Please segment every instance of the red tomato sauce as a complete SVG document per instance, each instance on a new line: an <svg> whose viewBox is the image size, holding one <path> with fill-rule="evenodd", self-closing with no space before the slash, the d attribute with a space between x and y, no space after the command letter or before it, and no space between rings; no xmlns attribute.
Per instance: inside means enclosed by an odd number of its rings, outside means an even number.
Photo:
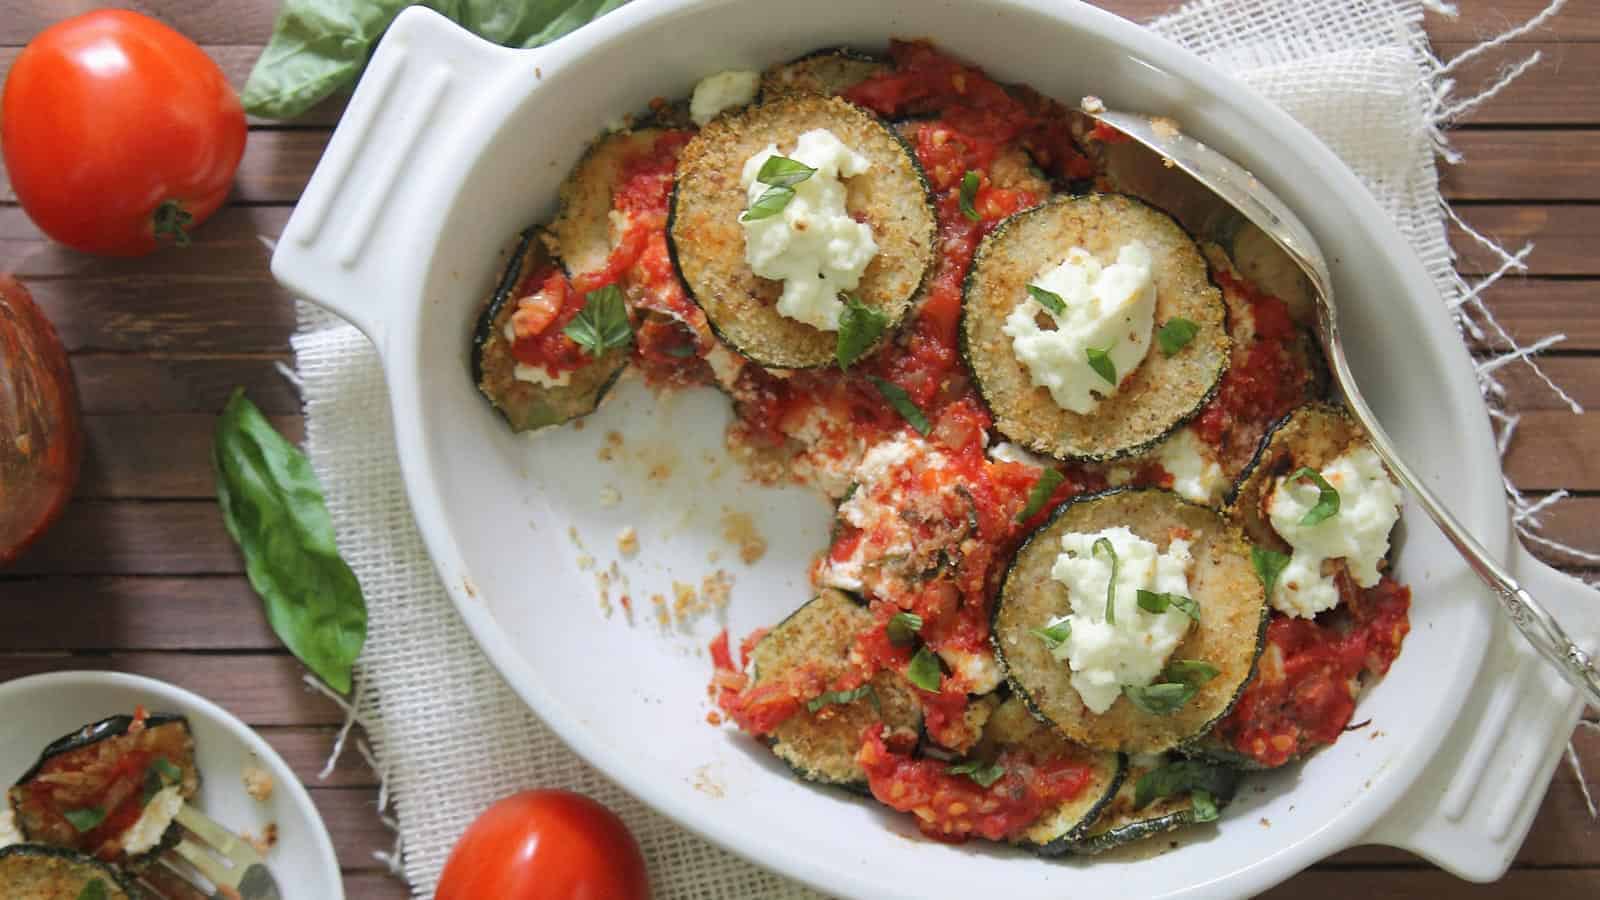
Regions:
<svg viewBox="0 0 1600 900"><path fill-rule="evenodd" d="M1232 432L1243 423L1258 427L1277 420L1304 401L1307 373L1293 346L1300 334L1290 317L1286 303L1219 269L1213 274L1224 290L1240 293L1248 299L1255 328L1255 341L1242 354L1238 347L1215 396L1194 421L1193 428L1200 438L1217 447L1222 448Z"/></svg>
<svg viewBox="0 0 1600 900"><path fill-rule="evenodd" d="M518 309L510 320L516 336L512 343L512 353L519 364L540 368L553 377L576 370L592 359L585 350L564 333L564 329L581 312L582 303L559 268L548 266L530 272L517 287Z"/></svg>

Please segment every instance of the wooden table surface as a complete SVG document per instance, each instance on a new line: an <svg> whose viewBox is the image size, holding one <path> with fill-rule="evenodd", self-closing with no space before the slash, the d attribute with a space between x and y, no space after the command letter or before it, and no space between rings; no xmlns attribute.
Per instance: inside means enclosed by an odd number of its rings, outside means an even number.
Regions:
<svg viewBox="0 0 1600 900"><path fill-rule="evenodd" d="M292 301L271 279L260 235L278 235L326 143L341 106L331 102L292 124L254 122L231 202L195 235L195 247L132 261L90 258L48 243L24 216L0 171L0 271L15 270L49 314L72 354L88 436L88 452L77 496L56 528L0 579L0 681L46 671L87 668L133 671L182 685L216 700L259 730L302 777L330 827L351 898L400 898L407 890L383 872L372 851L391 847L391 834L375 815L375 775L350 752L327 780L317 779L341 712L301 683L301 669L272 636L218 516L207 454L214 416L233 387L242 384L282 430L297 440L302 429L298 397L275 367L291 359ZM1452 137L1468 161L1442 170L1444 191L1467 222L1514 248L1532 239L1531 277L1504 280L1487 293L1508 331L1527 341L1558 330L1569 337L1543 360L1547 370L1590 408L1600 407L1600 116L1600 4L1574 2L1546 28L1523 39L1511 51L1543 50L1545 63L1469 116ZM1573 775L1562 765L1514 869L1497 885L1466 885L1401 851L1372 847L1347 851L1291 881L1271 896L1306 898L1343 897L1579 898L1600 896L1600 826L1589 819ZM1525 411L1506 469L1518 486L1536 496L1564 487L1578 495L1548 515L1549 536L1600 550L1600 416L1572 416L1517 365L1502 370L1513 405ZM270 31L277 4L266 0L148 0L129 4L167 21L201 44L240 86ZM1541 9L1544 0L1465 2L1459 20L1429 15L1426 28L1445 59ZM59 18L100 5L82 0L0 0L0 74L33 35ZM1171 9L1176 0L1105 0L1104 5L1137 21ZM1593 790L1600 790L1600 734L1577 738ZM1495 264L1480 248L1456 235L1463 272L1483 273ZM1492 74L1499 60L1481 60L1456 75L1467 87Z"/></svg>

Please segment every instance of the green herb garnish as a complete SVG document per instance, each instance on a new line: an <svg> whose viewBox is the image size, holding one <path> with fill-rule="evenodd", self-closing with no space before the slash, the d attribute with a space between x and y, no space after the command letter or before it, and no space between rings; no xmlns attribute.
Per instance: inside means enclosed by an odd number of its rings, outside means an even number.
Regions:
<svg viewBox="0 0 1600 900"><path fill-rule="evenodd" d="M91 831L105 820L107 814L105 810L99 807L86 807L86 808L67 810L62 814L78 833L85 833Z"/></svg>
<svg viewBox="0 0 1600 900"><path fill-rule="evenodd" d="M1291 560L1289 555L1252 545L1251 552L1252 564L1270 600L1278 577Z"/></svg>
<svg viewBox="0 0 1600 900"><path fill-rule="evenodd" d="M908 612L898 612L887 622L886 631L889 641L898 646L906 646L912 643L919 632L924 623L922 618L916 614Z"/></svg>
<svg viewBox="0 0 1600 900"><path fill-rule="evenodd" d="M183 777L182 771L175 765L165 758L157 758L147 767L144 779L142 804L146 805L162 790L168 786L180 783Z"/></svg>
<svg viewBox="0 0 1600 900"><path fill-rule="evenodd" d="M1220 814L1215 800L1209 791L1196 788L1191 793L1191 800L1195 816L1195 823L1204 823L1216 821Z"/></svg>
<svg viewBox="0 0 1600 900"><path fill-rule="evenodd" d="M963 175L959 195L959 205L964 216L974 222L980 221L981 217L975 208L975 199L980 186L980 176L978 172L969 170Z"/></svg>
<svg viewBox="0 0 1600 900"><path fill-rule="evenodd" d="M866 305L853 294L845 294L843 298L845 307L840 316L836 347L836 361L841 369L846 369L860 358L879 338L887 326L888 319L886 315Z"/></svg>
<svg viewBox="0 0 1600 900"><path fill-rule="evenodd" d="M907 677L915 685L925 691L937 693L940 687L942 671L936 656L924 646L918 650L911 660L907 670Z"/></svg>
<svg viewBox="0 0 1600 900"><path fill-rule="evenodd" d="M633 341L633 334L622 292L616 285L608 285L586 294L584 309L564 328L563 333L588 351L595 358L612 349L628 346Z"/></svg>
<svg viewBox="0 0 1600 900"><path fill-rule="evenodd" d="M847 691L828 691L807 702L807 708L809 712L814 713L827 706L836 704L845 705L873 695L873 690L871 684L864 684L857 688Z"/></svg>
<svg viewBox="0 0 1600 900"><path fill-rule="evenodd" d="M89 880L77 896L76 900L108 900L108 889L104 880L96 877Z"/></svg>
<svg viewBox="0 0 1600 900"><path fill-rule="evenodd" d="M1044 628L1031 628L1029 633L1040 638L1045 644L1048 650L1054 651L1065 644L1071 636L1071 620L1064 619Z"/></svg>
<svg viewBox="0 0 1600 900"><path fill-rule="evenodd" d="M1175 712L1190 700L1199 690L1196 686L1184 683L1158 682L1145 686L1123 685L1123 694L1140 710L1153 715L1169 715Z"/></svg>
<svg viewBox="0 0 1600 900"><path fill-rule="evenodd" d="M1115 386L1118 382L1117 375L1114 364L1109 355L1112 346L1108 345L1105 349L1089 348L1085 349L1087 361L1093 371L1109 384Z"/></svg>
<svg viewBox="0 0 1600 900"><path fill-rule="evenodd" d="M752 203L740 216L740 222L757 221L771 217L779 213L787 206L796 193L792 187L782 186L771 186Z"/></svg>
<svg viewBox="0 0 1600 900"><path fill-rule="evenodd" d="M1046 468L1031 489L1025 506L1015 519L1018 524L1030 519L1041 511L1064 479L1064 475L1059 470Z"/></svg>
<svg viewBox="0 0 1600 900"><path fill-rule="evenodd" d="M1238 782L1238 774L1232 770L1190 758L1169 763L1146 773L1135 784L1135 808L1142 808L1157 799L1185 792L1205 791L1214 806L1217 798L1230 799Z"/></svg>
<svg viewBox="0 0 1600 900"><path fill-rule="evenodd" d="M1115 624L1115 593L1119 562L1114 548L1108 538L1100 537L1093 543L1091 550L1091 557L1103 548L1111 560L1111 572L1107 588L1105 619L1108 624Z"/></svg>
<svg viewBox="0 0 1600 900"><path fill-rule="evenodd" d="M1340 510L1341 500L1338 491L1324 478L1320 472L1307 466L1298 469L1289 476L1290 481L1309 479L1316 485L1319 491L1318 502L1298 521L1301 526L1314 526L1338 514Z"/></svg>
<svg viewBox="0 0 1600 900"><path fill-rule="evenodd" d="M1203 660L1193 659L1173 659L1164 669L1163 676L1167 681L1188 684L1197 687L1215 678L1221 672L1217 667Z"/></svg>
<svg viewBox="0 0 1600 900"><path fill-rule="evenodd" d="M926 436L931 430L930 424L924 413L910 398L909 394L897 384L876 376L868 375L868 379L873 383L882 397L920 434Z"/></svg>
<svg viewBox="0 0 1600 900"><path fill-rule="evenodd" d="M1195 621L1199 621L1200 613L1198 602L1191 598L1174 593L1156 592L1138 589L1136 596L1137 603L1141 609L1154 614L1164 613L1170 608L1175 608L1184 613Z"/></svg>
<svg viewBox="0 0 1600 900"><path fill-rule="evenodd" d="M1169 357L1177 353L1191 342L1198 331L1198 325L1192 321L1181 317L1174 317L1161 326L1157 333L1158 343L1164 355Z"/></svg>
<svg viewBox="0 0 1600 900"><path fill-rule="evenodd" d="M1027 290L1030 296L1043 307L1055 315L1064 314L1066 307L1064 300L1057 294L1033 284L1027 284Z"/></svg>
<svg viewBox="0 0 1600 900"><path fill-rule="evenodd" d="M988 788L1005 775L1005 768L997 762L986 764L979 760L972 760L947 767L947 773L953 775L965 775L982 787Z"/></svg>
<svg viewBox="0 0 1600 900"><path fill-rule="evenodd" d="M767 158L758 172L756 181L774 187L792 187L810 178L816 172L815 168L793 159L777 155L773 155Z"/></svg>

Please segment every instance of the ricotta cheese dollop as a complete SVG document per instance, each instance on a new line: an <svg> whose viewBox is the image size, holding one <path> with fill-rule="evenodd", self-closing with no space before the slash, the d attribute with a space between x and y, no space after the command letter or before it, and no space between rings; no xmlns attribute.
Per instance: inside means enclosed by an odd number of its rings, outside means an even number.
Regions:
<svg viewBox="0 0 1600 900"><path fill-rule="evenodd" d="M755 100L759 86L759 72L743 70L727 70L701 79L696 85L691 96L690 107L691 118L696 125L704 126L723 111L748 105Z"/></svg>
<svg viewBox="0 0 1600 900"><path fill-rule="evenodd" d="M1378 566L1389 550L1389 533L1399 517L1402 494L1374 450L1363 445L1340 456L1321 469L1320 475L1340 494L1338 513L1311 526L1300 522L1319 500L1319 487L1309 479L1278 478L1266 504L1272 528L1293 547L1290 561L1279 574L1270 601L1275 608L1287 615L1308 618L1339 604L1339 593L1333 576L1323 574L1324 560L1344 559L1354 583L1363 588L1375 586L1380 578Z"/></svg>
<svg viewBox="0 0 1600 900"><path fill-rule="evenodd" d="M1137 590L1189 595L1187 574L1192 562L1188 541L1174 537L1165 553L1123 525L1092 533L1069 533L1062 536L1062 551L1052 567L1052 578L1066 587L1072 613L1040 624L1046 628L1070 621L1070 636L1052 651L1057 659L1066 661L1072 671L1071 682L1088 708L1098 715L1112 707L1125 685L1147 686L1159 676L1171 655L1187 633L1191 620L1174 606L1161 613L1149 613L1137 605ZM1114 621L1107 621L1107 591L1113 575L1112 556L1092 548L1101 538L1109 542L1115 553Z"/></svg>
<svg viewBox="0 0 1600 900"><path fill-rule="evenodd" d="M1191 428L1185 427L1161 444L1156 452L1157 461L1173 479L1173 490L1186 499L1203 504L1212 504L1219 499L1222 491L1229 483L1216 457L1215 450L1199 438Z"/></svg>
<svg viewBox="0 0 1600 900"><path fill-rule="evenodd" d="M1012 339L1013 352L1028 371L1034 384L1048 389L1058 406L1078 414L1091 414L1102 398L1111 396L1123 380L1139 365L1150 348L1156 298L1150 250L1140 241L1122 245L1113 264L1104 265L1081 246L1069 250L1064 261L1041 272L1030 284L1061 297L1065 310L1053 314L1030 295L1021 298L1001 330ZM1111 366L1114 384L1098 371L1090 359L1103 351ZM1041 317L1055 327L1040 326Z"/></svg>
<svg viewBox="0 0 1600 900"><path fill-rule="evenodd" d="M165 787L154 795L145 805L139 818L122 835L123 850L130 855L142 854L154 848L173 821L184 801L180 785L173 784Z"/></svg>
<svg viewBox="0 0 1600 900"><path fill-rule="evenodd" d="M842 143L830 130L816 129L801 134L788 157L816 170L812 175L792 186L793 195L779 213L762 218L740 220L746 238L745 259L757 276L783 281L783 291L775 307L780 314L822 330L837 331L844 306L838 295L855 289L878 248L870 227L853 219L846 208L846 187L842 180L868 171L871 161ZM755 204L770 187L756 179L767 159L779 154L773 144L747 159L740 180L747 193L747 205Z"/></svg>

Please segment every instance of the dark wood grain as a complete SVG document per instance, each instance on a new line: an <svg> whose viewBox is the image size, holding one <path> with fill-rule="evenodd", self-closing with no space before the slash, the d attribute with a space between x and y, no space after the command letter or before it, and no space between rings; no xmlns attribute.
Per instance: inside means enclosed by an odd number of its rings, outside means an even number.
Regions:
<svg viewBox="0 0 1600 900"><path fill-rule="evenodd" d="M1600 276L1600 255L1594 252L1600 237L1600 204L1576 203L1572 204L1460 204L1457 209L1463 220L1480 233L1498 241L1513 254L1530 241L1535 247L1525 261L1531 270L1542 276ZM1502 260L1462 231L1452 226L1450 233L1451 245L1459 255L1458 268L1466 275L1486 274L1499 269Z"/></svg>
<svg viewBox="0 0 1600 900"><path fill-rule="evenodd" d="M87 446L77 497L89 500L116 498L170 499L215 497L215 484L209 456L216 422L215 414L209 413L93 415L83 417ZM303 435L299 416L269 416L269 420L289 439L298 443Z"/></svg>
<svg viewBox="0 0 1600 900"><path fill-rule="evenodd" d="M1518 59L1537 51L1542 62L1513 83L1462 116L1457 123L1466 126L1533 125L1584 125L1600 121L1600 42L1581 43L1543 40L1519 43L1506 52L1481 54L1460 65L1452 75L1458 86L1458 96L1464 98L1494 82L1508 59ZM1435 51L1442 60L1452 60L1476 44L1467 42L1434 42Z"/></svg>
<svg viewBox="0 0 1600 900"><path fill-rule="evenodd" d="M1451 137L1451 145L1463 155L1461 163L1440 165L1441 188L1448 200L1593 201L1600 198L1600 156L1593 152L1600 131L1586 128L1555 131L1512 129L1480 129L1459 132Z"/></svg>
<svg viewBox="0 0 1600 900"><path fill-rule="evenodd" d="M53 576L22 578L13 576L0 582L0 652L79 650L277 650L281 645L265 620L260 601L243 576L173 578L161 576Z"/></svg>

